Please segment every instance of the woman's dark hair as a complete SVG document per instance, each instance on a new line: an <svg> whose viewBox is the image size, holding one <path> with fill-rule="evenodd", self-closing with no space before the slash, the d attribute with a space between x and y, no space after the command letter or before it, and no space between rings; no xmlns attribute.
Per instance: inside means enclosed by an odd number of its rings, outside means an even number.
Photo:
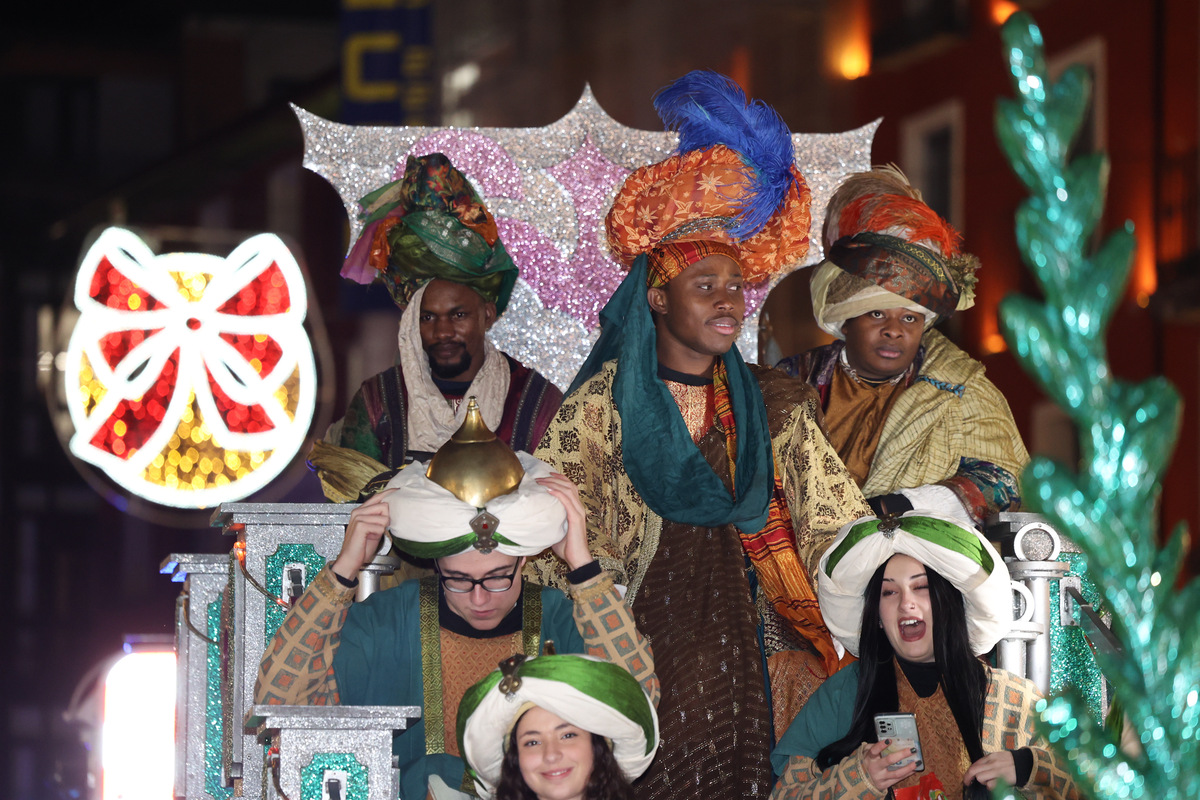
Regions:
<svg viewBox="0 0 1200 800"><path fill-rule="evenodd" d="M633 800L632 787L621 770L608 743L603 737L589 733L592 746L593 761L592 770L585 787L584 800ZM520 770L517 737L518 720L512 729L502 763L500 777L496 791L496 800L537 800L536 794L527 785Z"/></svg>
<svg viewBox="0 0 1200 800"><path fill-rule="evenodd" d="M986 669L971 649L962 594L948 581L926 565L933 621L934 655L944 696L957 724L970 760L974 762L984 755L980 738L988 681ZM861 626L857 691L851 726L846 736L826 746L818 753L816 764L823 771L853 753L862 742L875 742L874 717L877 713L898 711L899 702L896 684L894 652L880 624L879 605L886 562L874 572L864 592L865 601Z"/></svg>

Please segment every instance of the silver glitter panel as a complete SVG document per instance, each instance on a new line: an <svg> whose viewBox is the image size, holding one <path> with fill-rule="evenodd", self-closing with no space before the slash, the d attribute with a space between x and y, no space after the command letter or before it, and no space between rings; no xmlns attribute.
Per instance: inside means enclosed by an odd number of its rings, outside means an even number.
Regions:
<svg viewBox="0 0 1200 800"><path fill-rule="evenodd" d="M332 122L293 106L306 140L304 166L327 179L338 192L347 211L353 243L360 231L358 198L402 175L407 156L441 151L470 178L495 216L502 238L523 276L515 300L490 333L495 344L565 388L579 368L598 332L598 313L622 279L623 271L604 243L603 219L619 186L634 168L666 158L676 147L676 134L627 128L607 115L587 87L575 107L560 120L541 128L457 128L354 126ZM820 233L826 201L847 173L868 169L877 121L843 134L793 134L797 162L813 193L812 218L813 243L806 260L769 283L747 289L747 320L737 344L747 361L756 361L759 312L769 289L790 272L821 260Z"/></svg>
<svg viewBox="0 0 1200 800"><path fill-rule="evenodd" d="M161 565L160 572L183 584L183 590L176 605L175 646L177 659L176 686L174 796L178 798L225 800L230 792L220 790L219 760L214 760L215 774L210 773L206 761L209 727L220 722L219 713L210 702L210 695L216 684L209 657L209 644L197 636L188 626L187 614L193 627L211 638L215 632L209 622L209 609L218 602L227 582L227 556L206 554L171 554Z"/></svg>
<svg viewBox="0 0 1200 800"><path fill-rule="evenodd" d="M533 366L561 389L565 390L590 351L599 333L599 327L589 330L571 316L544 307L524 280L518 279L505 313L494 324L489 334L497 345L524 364Z"/></svg>
<svg viewBox="0 0 1200 800"><path fill-rule="evenodd" d="M254 728L261 741L264 734L272 730L308 731L367 730L404 731L421 719L421 709L417 706L293 706L255 705L250 708L246 721L246 729ZM387 750L391 751L391 736L389 736Z"/></svg>
<svg viewBox="0 0 1200 800"><path fill-rule="evenodd" d="M349 513L357 506L348 504L312 503L244 503L233 502L222 504L211 516L211 526L224 528L226 533L237 533L230 528L237 525L295 525L300 527L336 524L345 525L349 520Z"/></svg>
<svg viewBox="0 0 1200 800"><path fill-rule="evenodd" d="M348 791L342 796L349 800L394 800L397 793L397 777L392 766L392 731L403 731L420 718L420 708L413 706L365 706L347 707L253 706L247 716L246 727L255 729L258 740L264 744L276 744L279 748L279 783L284 795L290 798L320 798L325 768L339 768L355 777L362 772L366 773L366 793ZM261 797L276 798L272 776L268 771L263 773ZM358 781L351 781L348 788L354 789Z"/></svg>
<svg viewBox="0 0 1200 800"><path fill-rule="evenodd" d="M160 574L170 575L172 582L183 583L193 574L212 574L217 573L224 574L226 556L222 554L170 554L160 564Z"/></svg>
<svg viewBox="0 0 1200 800"><path fill-rule="evenodd" d="M263 760L262 748L255 745L253 737L242 732L241 723L252 701L258 665L273 632L267 625L267 604L272 602L251 585L239 569L234 569L228 616L230 649L227 663L231 674L225 676L226 694L223 700L223 714L226 724L225 770L227 779L242 778L242 796L259 797ZM267 563L277 552L299 545L309 545L326 561L335 558L341 547L352 504L287 504L227 503L219 507L212 517L214 526L223 527L227 534L236 535L239 545L244 545L246 571L262 586L275 582L266 573ZM305 576L306 585L316 576L308 570Z"/></svg>
<svg viewBox="0 0 1200 800"><path fill-rule="evenodd" d="M1108 713L1108 700L1103 679L1082 626L1064 626L1059 612L1061 580L1068 577L1080 579L1080 590L1087 601L1095 605L1100 603L1100 595L1093 578L1087 573L1087 561L1076 544L1066 537L1044 515L1028 512L1003 512L989 520L986 535L993 540L1013 540L1011 545L1019 555L1005 559L1015 582L1024 585L1032 607L1026 610L1034 625L1021 625L1004 641L1022 645L1024 653L1001 645L999 666L1031 680L1046 679L1048 684L1041 687L1043 692L1058 694L1068 685L1078 690L1098 719ZM1013 653L1014 662L1006 664L1002 657ZM1046 665L1049 671L1038 675Z"/></svg>

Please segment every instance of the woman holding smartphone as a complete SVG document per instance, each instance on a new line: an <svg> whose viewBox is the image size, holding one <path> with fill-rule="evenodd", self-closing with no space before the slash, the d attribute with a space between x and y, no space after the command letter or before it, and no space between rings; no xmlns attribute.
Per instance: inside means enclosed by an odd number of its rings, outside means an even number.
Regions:
<svg viewBox="0 0 1200 800"><path fill-rule="evenodd" d="M979 659L1007 634L1012 622L1012 592L1007 568L995 548L974 529L953 519L911 512L891 518L866 517L843 527L819 564L818 594L822 613L830 632L859 660L830 677L801 710L772 755L772 765L781 776L772 794L772 799L832 796L844 800L877 800L894 791L916 786L924 775L935 775L951 798L971 797L1002 778L1031 798L1073 798L1079 796L1062 757L1035 740L1034 722L1039 694L1031 682L987 665ZM887 737L877 741L877 715L895 730L897 711L914 715L919 743Z"/></svg>

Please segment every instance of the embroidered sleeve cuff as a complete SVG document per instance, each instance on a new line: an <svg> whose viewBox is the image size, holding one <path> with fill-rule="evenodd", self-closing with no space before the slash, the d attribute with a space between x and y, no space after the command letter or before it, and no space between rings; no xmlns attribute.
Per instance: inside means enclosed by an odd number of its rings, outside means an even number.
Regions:
<svg viewBox="0 0 1200 800"><path fill-rule="evenodd" d="M601 571L596 561L571 573L570 578L571 582L568 591L570 596L575 603L585 603L607 594L614 587L614 579L612 573L607 571ZM579 580L575 577L577 573L588 571L592 564L596 566L595 573L585 579Z"/></svg>
<svg viewBox="0 0 1200 800"><path fill-rule="evenodd" d="M353 603L358 580L348 583L345 579L333 572L332 568L328 566L317 575L309 589L316 592L329 602L337 606L347 606Z"/></svg>
<svg viewBox="0 0 1200 800"><path fill-rule="evenodd" d="M885 796L888 792L880 789L874 783L864 764L864 755L871 744L863 743L859 748L836 767L843 775L846 787L854 790L853 794L861 798Z"/></svg>

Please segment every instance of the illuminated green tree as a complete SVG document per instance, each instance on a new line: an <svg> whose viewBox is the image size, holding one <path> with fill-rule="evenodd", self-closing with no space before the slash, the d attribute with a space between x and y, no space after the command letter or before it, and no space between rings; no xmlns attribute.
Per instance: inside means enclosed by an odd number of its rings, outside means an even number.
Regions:
<svg viewBox="0 0 1200 800"><path fill-rule="evenodd" d="M1187 533L1181 524L1161 550L1157 540L1159 482L1177 437L1182 404L1174 388L1160 376L1137 384L1114 378L1108 362L1104 333L1125 286L1136 244L1131 225L1110 234L1092 255L1085 252L1104 205L1110 164L1105 153L1086 154L1068 161L1069 149L1083 118L1091 88L1085 69L1073 66L1053 85L1047 78L1040 30L1026 13L1015 13L1002 28L1005 53L1017 97L998 100L995 117L996 134L1011 165L1030 193L1016 213L1016 236L1021 255L1042 289L1044 301L1022 296L1007 297L1000 309L1005 338L1024 367L1070 416L1079 430L1081 457L1077 470L1037 456L1021 478L1026 506L1049 517L1085 554L1125 652L1116 657L1099 651L1096 657L1141 742L1143 752L1134 756L1120 751L1117 731L1089 715L1085 699L1071 686L1045 704L1043 730L1053 745L1068 751L1082 791L1093 798L1200 798L1200 580L1176 589Z"/></svg>

